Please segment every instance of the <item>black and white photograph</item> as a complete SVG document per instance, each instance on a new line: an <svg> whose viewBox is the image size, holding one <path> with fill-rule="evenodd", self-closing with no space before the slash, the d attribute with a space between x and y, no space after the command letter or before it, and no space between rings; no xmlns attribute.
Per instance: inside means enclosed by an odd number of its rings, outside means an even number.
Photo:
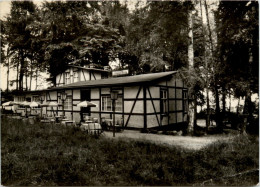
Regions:
<svg viewBox="0 0 260 187"><path fill-rule="evenodd" d="M1 0L0 5L0 29L1 57L0 64L1 122L1 186L255 186L259 185L259 2L255 0L234 1L222 0L122 0L115 1L102 0Z"/></svg>

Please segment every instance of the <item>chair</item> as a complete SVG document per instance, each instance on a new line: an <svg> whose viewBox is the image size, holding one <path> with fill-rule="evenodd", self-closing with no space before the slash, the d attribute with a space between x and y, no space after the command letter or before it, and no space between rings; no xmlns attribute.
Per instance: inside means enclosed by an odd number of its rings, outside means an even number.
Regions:
<svg viewBox="0 0 260 187"><path fill-rule="evenodd" d="M92 117L90 116L85 116L84 119L85 122L88 123L93 122L92 119Z"/></svg>

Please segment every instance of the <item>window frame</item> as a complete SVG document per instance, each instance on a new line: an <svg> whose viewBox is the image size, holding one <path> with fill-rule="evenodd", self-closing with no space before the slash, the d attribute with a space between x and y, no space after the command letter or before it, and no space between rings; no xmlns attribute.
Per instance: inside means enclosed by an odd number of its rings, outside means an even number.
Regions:
<svg viewBox="0 0 260 187"><path fill-rule="evenodd" d="M70 84L71 82L70 76L70 72L66 72L64 73L65 75L65 84Z"/></svg>
<svg viewBox="0 0 260 187"><path fill-rule="evenodd" d="M112 103L111 96L107 94L103 94L102 96L101 94L101 111L104 112L113 112ZM122 112L123 110L123 96L122 94L118 94L118 98L115 102L115 112ZM103 99L105 99L105 106L104 106L103 102L104 103ZM120 99L121 101L121 102L119 101ZM118 104L121 103L120 105Z"/></svg>
<svg viewBox="0 0 260 187"><path fill-rule="evenodd" d="M73 106L73 104L72 95L67 95L66 100L64 102L64 110L72 110Z"/></svg>
<svg viewBox="0 0 260 187"><path fill-rule="evenodd" d="M182 92L183 93L182 96L183 106L183 110L184 114L187 113L188 113L188 90L187 89L183 89Z"/></svg>
<svg viewBox="0 0 260 187"><path fill-rule="evenodd" d="M79 75L78 71L73 71L73 82L78 82L79 80ZM76 75L78 76L75 76ZM76 80L75 81L75 79L76 79Z"/></svg>
<svg viewBox="0 0 260 187"><path fill-rule="evenodd" d="M168 94L168 90L165 88L161 88L160 91L160 109L161 115L168 115L169 112L168 107L168 101L169 97Z"/></svg>

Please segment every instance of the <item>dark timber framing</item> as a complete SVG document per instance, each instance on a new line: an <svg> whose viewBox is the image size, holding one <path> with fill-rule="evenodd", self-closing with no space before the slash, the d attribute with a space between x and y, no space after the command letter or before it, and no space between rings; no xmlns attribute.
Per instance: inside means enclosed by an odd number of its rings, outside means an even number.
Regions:
<svg viewBox="0 0 260 187"><path fill-rule="evenodd" d="M184 101L184 91L186 94L187 90L182 82L174 76L171 77L169 76L163 78L159 78L153 81L130 83L126 81L125 84L123 81L113 85L108 85L101 83L97 79L98 85L89 85L77 87L59 87L48 89L49 90L37 91L40 93L44 91L46 95L46 101L58 101L58 92L67 92L67 96L71 97L72 108L64 109L65 114L71 116L71 118L79 118L80 109L72 107L83 99L76 94L81 94L81 90L90 89L90 94L94 96L94 99L91 95L90 101L98 102L98 108L93 111L90 108L90 114L92 114L99 119L100 123L104 117L112 119L113 112L108 109L108 111L102 111L102 96L109 95L112 90L118 90L120 91L119 95L122 96L122 104L115 113L117 120L119 116L123 129L129 128L150 129L158 127L159 128L169 125L185 122L183 121L187 119L184 104L188 103ZM90 75L90 79L97 78L92 71L89 71ZM57 78L60 85L61 78L65 78L64 73ZM82 75L77 75L86 79L85 74L83 70L81 70ZM57 106L57 112L61 112L64 110ZM47 112L52 111L47 107L45 111ZM165 98L162 101L162 92ZM161 109L163 105L164 110Z"/></svg>
<svg viewBox="0 0 260 187"><path fill-rule="evenodd" d="M158 124L158 126L161 126L161 124L158 118L158 117L154 103L152 99L151 99L152 107L153 105L154 112L156 115L155 114ZM148 90L147 88L150 98L151 98L152 98L151 91L150 93L150 89L148 86Z"/></svg>
<svg viewBox="0 0 260 187"><path fill-rule="evenodd" d="M147 103L146 100L147 102L146 97L146 87L147 86L143 85L143 106L144 120L144 130L148 129L147 128Z"/></svg>
<svg viewBox="0 0 260 187"><path fill-rule="evenodd" d="M142 87L140 86L139 85L139 89L137 93L136 98L134 101L134 102L131 109L130 113L127 119L126 123L124 127L126 128L128 124L130 118L133 112L133 110L135 106L137 100L135 100L138 98Z"/></svg>

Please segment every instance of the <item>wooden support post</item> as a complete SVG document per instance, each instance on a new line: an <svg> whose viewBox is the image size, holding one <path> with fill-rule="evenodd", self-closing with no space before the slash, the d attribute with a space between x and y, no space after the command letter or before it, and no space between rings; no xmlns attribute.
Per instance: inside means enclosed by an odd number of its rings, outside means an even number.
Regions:
<svg viewBox="0 0 260 187"><path fill-rule="evenodd" d="M143 107L144 121L144 132L148 131L147 130L147 105L146 90L146 86L143 86Z"/></svg>

